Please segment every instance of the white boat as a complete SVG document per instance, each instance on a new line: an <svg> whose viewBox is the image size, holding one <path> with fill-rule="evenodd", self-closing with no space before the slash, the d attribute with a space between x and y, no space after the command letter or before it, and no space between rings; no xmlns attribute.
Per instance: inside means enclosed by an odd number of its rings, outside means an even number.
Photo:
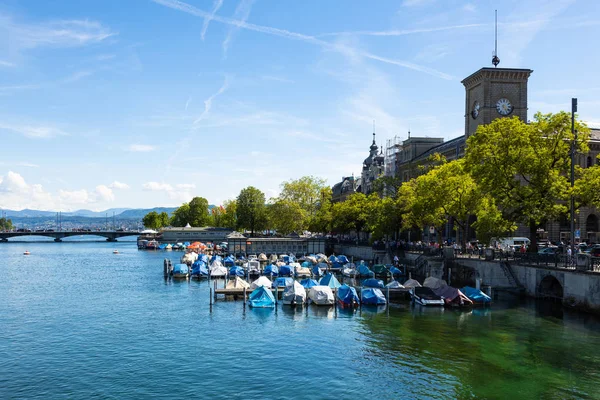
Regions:
<svg viewBox="0 0 600 400"><path fill-rule="evenodd" d="M295 276L299 278L310 278L312 274L310 268L303 267L301 266L297 266L295 269Z"/></svg>
<svg viewBox="0 0 600 400"><path fill-rule="evenodd" d="M117 250L113 250L113 254L119 254L119 251Z"/></svg>
<svg viewBox="0 0 600 400"><path fill-rule="evenodd" d="M27 250L22 254L26 255L30 255L30 252Z"/></svg>
<svg viewBox="0 0 600 400"><path fill-rule="evenodd" d="M216 278L223 277L227 276L228 272L227 268L223 266L223 265L220 261L216 260L210 265L210 274L211 278Z"/></svg>
<svg viewBox="0 0 600 400"><path fill-rule="evenodd" d="M332 305L335 303L335 299L331 287L318 285L319 286L314 286L310 288L308 294L308 298L316 305Z"/></svg>
<svg viewBox="0 0 600 400"><path fill-rule="evenodd" d="M249 288L250 284L244 280L239 277L235 277L235 279L229 281L226 286L227 289L238 289Z"/></svg>
<svg viewBox="0 0 600 400"><path fill-rule="evenodd" d="M357 276L358 274L358 272L355 265L350 263L349 263L345 265L344 266L342 270L342 275L346 277L350 277L353 278Z"/></svg>
<svg viewBox="0 0 600 400"><path fill-rule="evenodd" d="M305 303L307 296L305 288L301 284L294 280L293 284L286 287L282 295L282 301L284 305L301 305Z"/></svg>
<svg viewBox="0 0 600 400"><path fill-rule="evenodd" d="M251 291L261 286L266 286L264 287L271 288L272 286L272 282L266 276L262 276L257 279L251 283L250 287Z"/></svg>
<svg viewBox="0 0 600 400"><path fill-rule="evenodd" d="M431 288L427 287L413 287L410 291L411 299L417 304L425 306L444 306L445 303L443 298L435 294Z"/></svg>
<svg viewBox="0 0 600 400"><path fill-rule="evenodd" d="M257 260L250 260L245 263L241 266L245 269L248 274L248 275L253 274L260 274L260 262Z"/></svg>

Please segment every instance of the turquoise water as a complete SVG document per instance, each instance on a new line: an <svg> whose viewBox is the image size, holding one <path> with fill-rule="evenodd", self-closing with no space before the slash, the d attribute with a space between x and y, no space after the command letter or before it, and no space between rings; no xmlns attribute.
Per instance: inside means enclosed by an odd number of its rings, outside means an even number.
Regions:
<svg viewBox="0 0 600 400"><path fill-rule="evenodd" d="M280 306L275 310L245 310L241 302L217 301L210 311L208 282L165 282L161 262L166 255L176 260L182 253L137 251L134 242L105 243L97 242L34 243L0 243L1 274L0 287L0 398L224 398L324 399L329 398L491 398L600 398L600 322L594 317L564 311L549 304L500 301L490 310L459 311L413 308L408 304L354 312L315 307L293 310ZM31 256L21 254L27 249Z"/></svg>

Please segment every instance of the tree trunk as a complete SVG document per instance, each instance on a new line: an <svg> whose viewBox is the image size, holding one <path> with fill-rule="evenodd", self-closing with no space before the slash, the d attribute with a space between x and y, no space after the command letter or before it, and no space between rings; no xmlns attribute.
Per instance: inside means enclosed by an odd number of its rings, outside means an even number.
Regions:
<svg viewBox="0 0 600 400"><path fill-rule="evenodd" d="M534 219L530 218L529 222L530 236L530 245L528 251L528 252L537 253L538 249L537 248L537 225Z"/></svg>

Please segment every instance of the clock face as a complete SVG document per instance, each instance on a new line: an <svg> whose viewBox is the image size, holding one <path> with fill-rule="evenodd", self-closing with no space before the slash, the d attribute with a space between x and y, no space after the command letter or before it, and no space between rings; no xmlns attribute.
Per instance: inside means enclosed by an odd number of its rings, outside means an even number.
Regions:
<svg viewBox="0 0 600 400"><path fill-rule="evenodd" d="M476 119L478 117L480 109L480 105L478 101L475 101L472 108L471 115L473 119Z"/></svg>
<svg viewBox="0 0 600 400"><path fill-rule="evenodd" d="M504 98L501 98L496 104L496 108L498 113L505 116L510 114L513 110L513 106L508 99Z"/></svg>

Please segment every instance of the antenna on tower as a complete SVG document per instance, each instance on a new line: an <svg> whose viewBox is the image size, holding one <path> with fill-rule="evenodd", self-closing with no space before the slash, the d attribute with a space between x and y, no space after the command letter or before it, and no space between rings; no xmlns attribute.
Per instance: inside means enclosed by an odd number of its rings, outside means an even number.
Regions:
<svg viewBox="0 0 600 400"><path fill-rule="evenodd" d="M495 68L500 62L497 51L497 10L495 10L495 47L494 54L492 60L492 64L493 64Z"/></svg>

